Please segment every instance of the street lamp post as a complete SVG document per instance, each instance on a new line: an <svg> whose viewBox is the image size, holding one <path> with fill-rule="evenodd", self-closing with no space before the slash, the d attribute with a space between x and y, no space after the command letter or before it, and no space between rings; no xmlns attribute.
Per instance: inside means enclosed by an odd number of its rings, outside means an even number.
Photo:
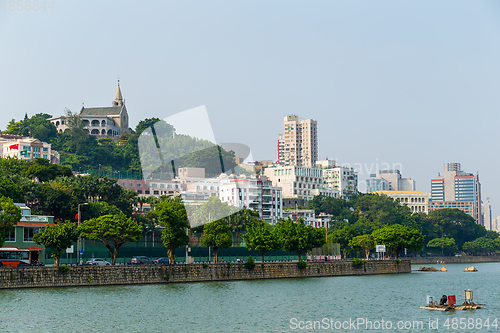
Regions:
<svg viewBox="0 0 500 333"><path fill-rule="evenodd" d="M81 241L81 237L79 237L77 241L77 250L78 262L81 266L83 263L82 257L80 253ZM81 203L83 204L78 204L78 215L77 213L78 219L78 227L80 226L81 220L81 213L80 206L83 205L88 205L88 203Z"/></svg>

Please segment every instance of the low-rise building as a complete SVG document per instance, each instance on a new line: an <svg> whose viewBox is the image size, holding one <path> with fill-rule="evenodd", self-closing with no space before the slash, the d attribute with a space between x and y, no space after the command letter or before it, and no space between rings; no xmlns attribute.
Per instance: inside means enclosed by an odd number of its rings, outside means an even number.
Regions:
<svg viewBox="0 0 500 333"><path fill-rule="evenodd" d="M330 222L332 216L327 214L322 213L316 217L314 209L287 209L283 211L283 219L289 218L296 223L300 217L304 220L304 224L312 226L316 228L325 228L323 227L329 228Z"/></svg>
<svg viewBox="0 0 500 333"><path fill-rule="evenodd" d="M447 208L458 209L471 216L474 216L475 208L475 202L473 201L429 201L429 206L428 208L429 212L430 212L441 209Z"/></svg>
<svg viewBox="0 0 500 333"><path fill-rule="evenodd" d="M401 205L407 205L413 213L429 213L429 206L428 195L420 191L378 191L373 193L379 194L388 196L394 200L398 200Z"/></svg>
<svg viewBox="0 0 500 333"><path fill-rule="evenodd" d="M59 153L51 148L51 144L39 140L34 138L8 134L0 134L1 157L4 158L13 157L27 161L32 161L36 158L43 158L48 160L54 164L59 164L60 160Z"/></svg>
<svg viewBox="0 0 500 333"><path fill-rule="evenodd" d="M317 221L315 216L315 212L314 209L288 209L283 211L283 218L285 219L290 218L292 221L297 222L299 218L303 219L305 224L308 225L312 225L314 226Z"/></svg>
<svg viewBox="0 0 500 333"><path fill-rule="evenodd" d="M21 218L12 231L6 232L4 247L16 248L20 249L29 250L30 256L30 261L36 260L44 263L45 255L45 246L37 244L33 241L33 236L39 232L41 228L46 226L47 224L54 225L54 216L31 215L31 209L23 203L15 203L21 209Z"/></svg>

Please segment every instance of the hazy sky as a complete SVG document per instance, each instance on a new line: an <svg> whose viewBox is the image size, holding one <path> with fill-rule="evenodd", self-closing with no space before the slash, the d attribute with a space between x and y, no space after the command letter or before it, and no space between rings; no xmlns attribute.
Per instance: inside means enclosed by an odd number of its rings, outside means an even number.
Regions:
<svg viewBox="0 0 500 333"><path fill-rule="evenodd" d="M134 1L54 1L55 9L35 11L0 9L0 129L4 130L9 120L41 112L62 116L65 107L78 112L84 102L86 107L111 106L119 76L132 127L141 119L149 117L165 118L178 112L203 105L207 108L217 141L243 143L251 147L254 159L276 159L277 135L283 131L283 117L287 114L316 119L318 124L320 159L328 157L360 168L360 181L388 164L402 166L403 176L416 180L418 190L430 192L430 179L443 171L444 162L460 162L464 171L479 172L483 188L483 201L489 196L496 216L500 213L500 178L498 174L499 158L496 153L500 82L500 1L319 1Z"/></svg>

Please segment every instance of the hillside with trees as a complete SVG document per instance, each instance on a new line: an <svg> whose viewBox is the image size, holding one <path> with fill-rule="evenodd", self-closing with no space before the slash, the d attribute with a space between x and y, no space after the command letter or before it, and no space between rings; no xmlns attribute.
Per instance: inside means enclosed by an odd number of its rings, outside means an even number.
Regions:
<svg viewBox="0 0 500 333"><path fill-rule="evenodd" d="M2 133L34 137L40 140L51 144L53 149L59 152L61 156L61 165L70 167L72 171L84 171L97 170L114 176L132 174L139 176L143 173L139 153L139 138L142 132L154 125L163 135L154 135L154 143L158 144L165 161L176 160L176 167L208 167L206 172L208 176L218 175L221 171L220 163L223 162L225 170L233 169L236 165L234 161L234 152L224 150L210 142L185 135L176 134L174 127L157 118L149 118L140 121L134 130L130 129L130 133L123 134L116 141L109 138L97 138L86 133L83 123L78 115L66 110L66 121L69 128L64 133L57 133L55 126L48 119L53 116L42 113L17 121L13 118ZM166 163L167 168L170 168L170 164Z"/></svg>

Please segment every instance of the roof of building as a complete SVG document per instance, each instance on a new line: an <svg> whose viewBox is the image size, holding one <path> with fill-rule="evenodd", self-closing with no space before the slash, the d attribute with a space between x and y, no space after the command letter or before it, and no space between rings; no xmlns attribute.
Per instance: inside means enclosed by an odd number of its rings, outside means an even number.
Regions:
<svg viewBox="0 0 500 333"><path fill-rule="evenodd" d="M80 110L80 115L84 116L89 115L87 116L97 115L101 115L105 116L110 115L118 115L120 114L123 107L124 106L118 106L114 107L106 107L88 108L82 107L81 112Z"/></svg>
<svg viewBox="0 0 500 333"><path fill-rule="evenodd" d="M9 139L24 139L29 138L24 136L19 135L7 134L0 134L0 138Z"/></svg>
<svg viewBox="0 0 500 333"><path fill-rule="evenodd" d="M420 191L377 191L375 192L370 192L372 193L388 195L409 194L413 194L424 195L426 194Z"/></svg>

